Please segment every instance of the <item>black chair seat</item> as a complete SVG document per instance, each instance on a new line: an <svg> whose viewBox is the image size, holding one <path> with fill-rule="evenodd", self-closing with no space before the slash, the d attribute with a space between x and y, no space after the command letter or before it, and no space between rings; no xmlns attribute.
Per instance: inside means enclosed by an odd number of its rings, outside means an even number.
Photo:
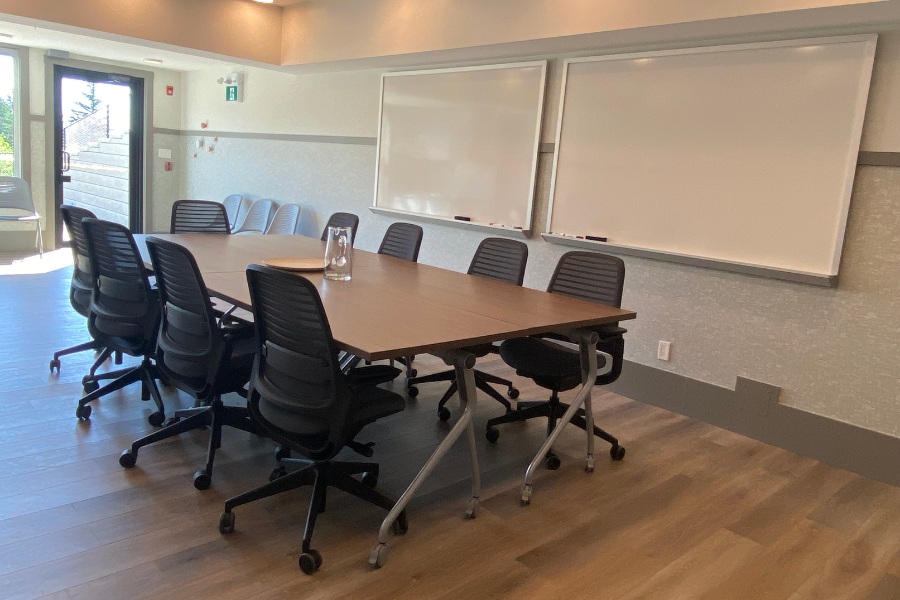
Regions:
<svg viewBox="0 0 900 600"><path fill-rule="evenodd" d="M329 424L326 420L318 421L310 418L309 414L291 410L262 398L258 405L259 414L267 421L266 427L274 427L273 437L285 439L300 445L305 448L323 448L327 444L329 437ZM405 399L393 392L372 386L366 386L355 390L347 418L347 430L351 440L366 425L378 419L405 410Z"/></svg>
<svg viewBox="0 0 900 600"><path fill-rule="evenodd" d="M372 365L357 367L351 370L347 374L349 384L354 388L361 386L372 385L376 385L389 382L395 380L402 372L400 368L385 364L383 365Z"/></svg>
<svg viewBox="0 0 900 600"><path fill-rule="evenodd" d="M578 350L537 338L520 338L504 341L500 346L500 354L504 362L515 369L518 375L531 378L542 387L559 392L572 389L581 384L580 354ZM598 355L598 369L602 369L606 362L603 355Z"/></svg>

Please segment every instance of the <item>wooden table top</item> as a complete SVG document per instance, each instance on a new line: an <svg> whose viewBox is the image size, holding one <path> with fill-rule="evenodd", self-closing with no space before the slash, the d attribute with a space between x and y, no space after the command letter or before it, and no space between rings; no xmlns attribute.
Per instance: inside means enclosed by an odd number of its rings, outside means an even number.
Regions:
<svg viewBox="0 0 900 600"><path fill-rule="evenodd" d="M336 341L340 347L364 359L373 360L438 351L541 333L612 323L635 318L635 312L550 293L358 250L353 253L353 272L351 281L329 281L320 273L297 273L313 282L319 290ZM202 234L159 234L154 236L184 245L193 253L209 290L217 296L244 308L251 308L245 272L246 265L277 257L316 258L324 255L324 243L316 239L299 236L246 236ZM138 246L145 254L144 236L136 235Z"/></svg>

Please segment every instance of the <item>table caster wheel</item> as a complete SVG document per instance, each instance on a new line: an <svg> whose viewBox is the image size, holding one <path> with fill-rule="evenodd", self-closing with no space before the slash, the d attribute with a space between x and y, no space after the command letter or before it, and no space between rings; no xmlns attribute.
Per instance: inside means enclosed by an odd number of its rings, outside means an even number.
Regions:
<svg viewBox="0 0 900 600"><path fill-rule="evenodd" d="M272 470L269 476L269 481L272 482L278 479L287 475L287 471L285 467L279 466Z"/></svg>
<svg viewBox="0 0 900 600"><path fill-rule="evenodd" d="M194 475L193 480L193 484L196 489L201 490L205 490L209 488L211 484L211 478L209 474L204 470L198 470Z"/></svg>
<svg viewBox="0 0 900 600"><path fill-rule="evenodd" d="M558 470L561 465L561 461L557 455L553 454L548 454L545 458L545 465L548 470Z"/></svg>
<svg viewBox="0 0 900 600"><path fill-rule="evenodd" d="M85 395L89 394L99 389L100 385L96 381L92 380L88 380L87 382L83 382L83 391Z"/></svg>
<svg viewBox="0 0 900 600"><path fill-rule="evenodd" d="M395 535L403 535L407 533L408 529L408 523L405 511L404 509L398 516L392 524L392 530Z"/></svg>
<svg viewBox="0 0 900 600"><path fill-rule="evenodd" d="M378 477L377 473L371 472L364 472L361 478L362 483L371 488L376 488L378 481Z"/></svg>
<svg viewBox="0 0 900 600"><path fill-rule="evenodd" d="M386 544L379 543L370 551L369 564L372 568L380 568L386 563L387 549Z"/></svg>
<svg viewBox="0 0 900 600"><path fill-rule="evenodd" d="M412 386L407 389L407 394L410 398L414 398L418 396L419 392L418 388L414 386Z"/></svg>
<svg viewBox="0 0 900 600"><path fill-rule="evenodd" d="M150 414L148 418L149 424L155 427L161 427L165 421L165 417L164 413L158 411Z"/></svg>
<svg viewBox="0 0 900 600"><path fill-rule="evenodd" d="M594 470L594 457L590 454L586 459L585 467L585 471L591 474Z"/></svg>
<svg viewBox="0 0 900 600"><path fill-rule="evenodd" d="M235 515L231 512L224 512L220 515L219 528L219 532L222 534L229 534L234 533Z"/></svg>
<svg viewBox="0 0 900 600"><path fill-rule="evenodd" d="M50 362L50 372L53 373L55 369L57 374L59 373L60 369L60 361L57 359L52 359Z"/></svg>
<svg viewBox="0 0 900 600"><path fill-rule="evenodd" d="M451 415L450 410L443 406L438 408L438 414L439 420L446 422L450 419Z"/></svg>
<svg viewBox="0 0 900 600"><path fill-rule="evenodd" d="M507 392L508 399L509 398L514 400L518 398L520 394L519 390L513 387L510 387Z"/></svg>
<svg viewBox="0 0 900 600"><path fill-rule="evenodd" d="M301 571L308 575L312 575L318 570L322 563L322 558L319 552L311 548L310 550L301 554L298 561Z"/></svg>
<svg viewBox="0 0 900 600"><path fill-rule="evenodd" d="M492 443L496 443L498 440L500 435L498 430L492 427L487 430L485 435L488 442Z"/></svg>
<svg viewBox="0 0 900 600"><path fill-rule="evenodd" d="M476 518L480 514L481 506L479 498L472 498L469 502L467 508L465 512L465 518L470 520Z"/></svg>
<svg viewBox="0 0 900 600"><path fill-rule="evenodd" d="M522 506L526 506L530 505L530 500L532 495L533 489L532 485L529 484L525 484L522 489L522 493L521 497L520 502Z"/></svg>
<svg viewBox="0 0 900 600"><path fill-rule="evenodd" d="M625 454L625 448L618 445L613 445L610 450L610 454L611 458L615 461L620 461L624 458Z"/></svg>
<svg viewBox="0 0 900 600"><path fill-rule="evenodd" d="M129 449L122 452L119 458L119 463L121 467L128 469L135 467L137 455L130 449Z"/></svg>
<svg viewBox="0 0 900 600"><path fill-rule="evenodd" d="M89 419L91 415L92 410L90 405L79 405L76 409L75 415L78 419L85 420Z"/></svg>

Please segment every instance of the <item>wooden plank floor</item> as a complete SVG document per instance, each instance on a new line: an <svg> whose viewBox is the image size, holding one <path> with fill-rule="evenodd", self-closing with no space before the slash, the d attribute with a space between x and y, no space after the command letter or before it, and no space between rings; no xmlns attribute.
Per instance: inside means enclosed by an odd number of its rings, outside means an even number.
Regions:
<svg viewBox="0 0 900 600"><path fill-rule="evenodd" d="M89 423L78 423L73 414L82 376L93 357L88 353L63 358L59 377L47 374L52 351L88 339L83 321L68 307L68 268L41 274L7 274L0 267L0 398L0 597L9 599L230 598L240 599L399 598L784 599L900 599L900 490L678 415L604 392L595 399L597 421L621 437L628 454L621 464L608 460L606 444L597 443L597 468L592 475L582 471L583 433L570 427L558 447L564 466L554 473L541 469L531 507L519 507L518 499L525 466L542 441L542 423L505 426L496 446L483 441L484 420L502 411L496 403L484 399L477 417L478 447L484 478L483 512L474 522L462 519L469 485L465 447L459 444L430 478L409 512L410 533L391 540L387 566L374 572L366 564L383 512L334 490L318 523L313 545L324 555L324 567L311 578L296 567L308 492L303 490L237 508L235 535L221 537L216 528L224 499L262 483L274 465L271 442L226 430L211 490L200 492L191 487L191 474L204 463L206 436L202 431L144 449L134 470L121 470L116 457L136 437L153 429L145 422L153 403L140 402L138 385L97 401ZM382 488L399 495L448 428L435 417L436 400L445 388L432 383L400 414L367 427L359 439L375 441ZM189 402L169 389L165 395L170 411ZM540 389L521 380L522 399L544 396ZM423 373L443 366L423 356L416 363ZM510 372L495 358L483 367L507 376Z"/></svg>

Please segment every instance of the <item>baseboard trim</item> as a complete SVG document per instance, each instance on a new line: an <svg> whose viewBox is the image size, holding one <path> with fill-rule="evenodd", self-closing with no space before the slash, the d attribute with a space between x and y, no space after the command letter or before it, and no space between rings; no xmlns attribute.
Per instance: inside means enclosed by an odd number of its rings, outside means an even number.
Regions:
<svg viewBox="0 0 900 600"><path fill-rule="evenodd" d="M682 414L835 466L896 486L900 486L900 438L891 436L780 404L778 400L779 387L738 376L733 390L626 360L620 379L605 388L632 399Z"/></svg>

